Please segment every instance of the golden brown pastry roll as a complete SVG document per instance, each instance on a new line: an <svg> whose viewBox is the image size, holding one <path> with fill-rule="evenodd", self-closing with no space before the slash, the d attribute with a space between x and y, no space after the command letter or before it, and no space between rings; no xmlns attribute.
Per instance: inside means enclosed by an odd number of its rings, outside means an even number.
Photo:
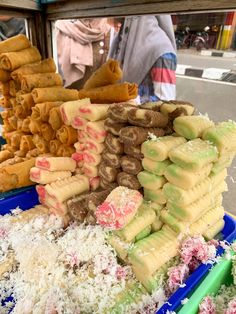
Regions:
<svg viewBox="0 0 236 314"><path fill-rule="evenodd" d="M29 117L25 118L22 122L21 129L23 132L30 133L30 129L29 126L31 119L32 118Z"/></svg>
<svg viewBox="0 0 236 314"><path fill-rule="evenodd" d="M26 155L26 151L18 150L15 152L14 151L14 156L17 157L24 158Z"/></svg>
<svg viewBox="0 0 236 314"><path fill-rule="evenodd" d="M17 129L18 131L22 131L23 119L17 119Z"/></svg>
<svg viewBox="0 0 236 314"><path fill-rule="evenodd" d="M4 83L10 80L11 79L11 75L10 72L0 69L0 82Z"/></svg>
<svg viewBox="0 0 236 314"><path fill-rule="evenodd" d="M5 83L1 83L1 91L3 96L9 96L10 94L10 86L9 81Z"/></svg>
<svg viewBox="0 0 236 314"><path fill-rule="evenodd" d="M28 111L35 105L32 97L31 93L24 94L20 93L17 93L16 97L16 101L25 109L23 110L28 110Z"/></svg>
<svg viewBox="0 0 236 314"><path fill-rule="evenodd" d="M28 152L27 151L26 158L38 157L37 156L39 155L38 148L35 148L33 149Z"/></svg>
<svg viewBox="0 0 236 314"><path fill-rule="evenodd" d="M49 73L56 72L56 66L54 61L53 58L49 58L39 62L28 64L26 64L15 70L11 73L11 77L16 81L21 81L23 75L35 74L40 73Z"/></svg>
<svg viewBox="0 0 236 314"><path fill-rule="evenodd" d="M78 98L78 91L73 89L68 89L61 87L47 87L43 88L37 88L33 89L32 94L35 103L51 102L58 101L66 102L64 101L77 100Z"/></svg>
<svg viewBox="0 0 236 314"><path fill-rule="evenodd" d="M42 136L45 140L49 142L49 141L54 139L56 135L55 129L54 131L51 126L51 125L47 123L43 123L42 125L41 123L41 132Z"/></svg>
<svg viewBox="0 0 236 314"><path fill-rule="evenodd" d="M15 157L8 159L5 161L1 163L0 164L0 168L3 168L7 166L16 164L17 163L22 162L26 159L22 157L15 156Z"/></svg>
<svg viewBox="0 0 236 314"><path fill-rule="evenodd" d="M0 56L0 66L3 70L12 71L17 68L25 64L36 62L41 60L41 56L37 48L35 47L30 47L28 48L14 52L10 52L2 53Z"/></svg>
<svg viewBox="0 0 236 314"><path fill-rule="evenodd" d="M13 153L17 150L16 149L10 145L9 144L5 144L3 145L2 146L2 150L7 150Z"/></svg>
<svg viewBox="0 0 236 314"><path fill-rule="evenodd" d="M27 152L31 150L36 147L35 146L33 140L33 136L31 135L25 135L21 137L20 148L21 151L23 151Z"/></svg>
<svg viewBox="0 0 236 314"><path fill-rule="evenodd" d="M10 151L6 150L2 150L1 152L0 150L0 163L1 163L6 160L10 158L14 157L14 153Z"/></svg>
<svg viewBox="0 0 236 314"><path fill-rule="evenodd" d="M69 145L73 144L78 141L77 136L77 130L69 126L64 125L57 131L56 135L58 140L59 139L63 144Z"/></svg>
<svg viewBox="0 0 236 314"><path fill-rule="evenodd" d="M31 46L31 44L28 38L23 34L20 34L15 36L1 42L0 45L0 54L7 52L19 51L20 50L25 49Z"/></svg>
<svg viewBox="0 0 236 314"><path fill-rule="evenodd" d="M49 151L49 142L47 142L44 138L40 137L39 138L35 145L37 149L39 154L48 153Z"/></svg>
<svg viewBox="0 0 236 314"><path fill-rule="evenodd" d="M94 103L110 103L127 101L127 100L136 98L138 94L138 88L137 84L133 83L129 83L125 82L125 83L110 85L105 86L87 90L83 89L78 91L78 95L79 99L88 98L90 98L91 102Z"/></svg>
<svg viewBox="0 0 236 314"><path fill-rule="evenodd" d="M0 191L3 192L13 189L32 185L35 184L31 181L30 180L29 175L30 169L34 166L35 162L35 158L31 158L31 159L18 163L4 167L3 166L0 170Z"/></svg>
<svg viewBox="0 0 236 314"><path fill-rule="evenodd" d="M33 120L32 118L30 119L29 128L31 133L34 134L41 134L41 127L42 123L40 121L36 120Z"/></svg>
<svg viewBox="0 0 236 314"><path fill-rule="evenodd" d="M10 140L12 148L13 147L19 148L20 146L22 136L26 135L24 133L19 131L14 131L16 132L12 132L10 135Z"/></svg>
<svg viewBox="0 0 236 314"><path fill-rule="evenodd" d="M8 120L9 119L6 119L2 122L4 122L3 128L3 132L6 133L7 133L11 132L15 130L15 128L11 126Z"/></svg>
<svg viewBox="0 0 236 314"><path fill-rule="evenodd" d="M13 129L16 130L17 128L17 119L18 121L17 117L13 116L9 118L8 117L8 122Z"/></svg>
<svg viewBox="0 0 236 314"><path fill-rule="evenodd" d="M39 134L34 134L33 137L33 141L35 145L35 147L37 143L41 137Z"/></svg>
<svg viewBox="0 0 236 314"><path fill-rule="evenodd" d="M12 109L7 109L1 112L0 113L0 114L2 118L2 119L6 119L9 118L14 115L14 113Z"/></svg>
<svg viewBox="0 0 236 314"><path fill-rule="evenodd" d="M13 109L18 105L19 105L17 102L15 97L11 97L10 100L11 105Z"/></svg>
<svg viewBox="0 0 236 314"><path fill-rule="evenodd" d="M46 122L50 119L49 118L50 111L52 108L60 106L63 103L61 102L48 102L44 103L40 103L35 105L32 109L32 113L31 117L35 120L40 120Z"/></svg>
<svg viewBox="0 0 236 314"><path fill-rule="evenodd" d="M84 85L84 89L90 89L102 86L113 84L120 80L122 78L122 74L123 74L118 61L113 59L109 59L109 60L96 70L86 82Z"/></svg>
<svg viewBox="0 0 236 314"><path fill-rule="evenodd" d="M74 152L75 154L75 148L73 146L69 146L65 144L61 144L61 145L58 150L57 152L57 156L60 157L71 157Z"/></svg>
<svg viewBox="0 0 236 314"><path fill-rule="evenodd" d="M21 89L25 92L29 92L35 88L39 88L57 86L62 86L63 84L63 82L61 76L57 73L36 73L38 74L33 74L23 75L21 81Z"/></svg>
<svg viewBox="0 0 236 314"><path fill-rule="evenodd" d="M17 92L17 90L18 92L20 88L18 87L21 87L12 80L10 80L9 83L9 92L12 97L15 97Z"/></svg>
<svg viewBox="0 0 236 314"><path fill-rule="evenodd" d="M60 109L59 105L58 107L55 107L51 109L49 115L49 119L48 121L51 126L54 130L57 130L61 128L59 127L61 127L63 123L60 110Z"/></svg>
<svg viewBox="0 0 236 314"><path fill-rule="evenodd" d="M59 148L62 144L59 140L55 139L53 140L51 140L49 144L49 149L51 154L52 153L54 155L56 155L59 149Z"/></svg>
<svg viewBox="0 0 236 314"><path fill-rule="evenodd" d="M26 110L23 106L19 105L17 105L16 107L15 105L14 112L16 117L20 119L24 119L25 118L31 114L31 110Z"/></svg>

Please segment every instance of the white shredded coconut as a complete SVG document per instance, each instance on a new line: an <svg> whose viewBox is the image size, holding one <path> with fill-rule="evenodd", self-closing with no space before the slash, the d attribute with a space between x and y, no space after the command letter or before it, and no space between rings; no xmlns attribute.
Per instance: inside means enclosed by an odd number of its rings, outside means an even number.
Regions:
<svg viewBox="0 0 236 314"><path fill-rule="evenodd" d="M186 298L182 300L181 299L181 303L182 305L186 304L189 300L190 299Z"/></svg>

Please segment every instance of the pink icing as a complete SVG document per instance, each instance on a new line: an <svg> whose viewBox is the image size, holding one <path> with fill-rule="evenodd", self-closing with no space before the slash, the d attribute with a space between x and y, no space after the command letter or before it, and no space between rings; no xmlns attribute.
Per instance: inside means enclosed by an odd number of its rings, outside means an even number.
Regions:
<svg viewBox="0 0 236 314"><path fill-rule="evenodd" d="M184 283L184 282L187 278L189 274L189 269L187 265L183 264L179 264L178 266L171 267L168 271L168 278L167 282L168 292L171 294L176 290L178 289L180 285Z"/></svg>
<svg viewBox="0 0 236 314"><path fill-rule="evenodd" d="M75 117L72 123L73 125L73 126L77 127L81 127L86 125L86 120L83 119L79 117Z"/></svg>
<svg viewBox="0 0 236 314"><path fill-rule="evenodd" d="M83 170L84 174L87 176L91 176L92 172L91 169L85 166L84 165Z"/></svg>
<svg viewBox="0 0 236 314"><path fill-rule="evenodd" d="M78 139L79 141L84 140L88 139L86 138L88 137L86 132L82 130L78 130Z"/></svg>
<svg viewBox="0 0 236 314"><path fill-rule="evenodd" d="M47 159L46 157L41 157L40 159L36 159L36 167L37 167L44 169L48 169L46 170L50 169L50 163Z"/></svg>
<svg viewBox="0 0 236 314"><path fill-rule="evenodd" d="M45 200L46 196L46 191L44 186L42 185L37 185L36 188L36 190L38 194L40 199L41 199L41 202L42 204Z"/></svg>
<svg viewBox="0 0 236 314"><path fill-rule="evenodd" d="M89 164L97 161L95 159L91 154L87 153L89 152L84 152L83 155L83 160L84 162Z"/></svg>
<svg viewBox="0 0 236 314"><path fill-rule="evenodd" d="M107 133L105 130L99 131L93 129L92 127L88 126L86 128L87 133L93 138L98 140L102 138L106 137Z"/></svg>
<svg viewBox="0 0 236 314"><path fill-rule="evenodd" d="M236 312L236 298L234 298L234 299L230 301L227 308L224 312L224 314L235 314Z"/></svg>
<svg viewBox="0 0 236 314"><path fill-rule="evenodd" d="M68 121L65 111L64 107L61 106L60 109L61 114L63 122L66 124Z"/></svg>
<svg viewBox="0 0 236 314"><path fill-rule="evenodd" d="M73 153L71 157L73 159L78 163L82 161L83 161L83 153L81 152L75 152L77 153Z"/></svg>
<svg viewBox="0 0 236 314"><path fill-rule="evenodd" d="M31 170L30 172L30 176L34 179L39 180L40 178L40 171L41 173L40 169L36 169L38 170Z"/></svg>
<svg viewBox="0 0 236 314"><path fill-rule="evenodd" d="M84 114L88 113L91 113L91 110L88 108L82 107L78 110L82 113L86 113Z"/></svg>
<svg viewBox="0 0 236 314"><path fill-rule="evenodd" d="M87 140L85 144L87 149L90 150L94 150L96 153L98 151L97 146L92 142L88 141Z"/></svg>
<svg viewBox="0 0 236 314"><path fill-rule="evenodd" d="M208 296L206 297L205 297L199 306L199 313L197 314L216 314L216 307L214 303L212 298Z"/></svg>

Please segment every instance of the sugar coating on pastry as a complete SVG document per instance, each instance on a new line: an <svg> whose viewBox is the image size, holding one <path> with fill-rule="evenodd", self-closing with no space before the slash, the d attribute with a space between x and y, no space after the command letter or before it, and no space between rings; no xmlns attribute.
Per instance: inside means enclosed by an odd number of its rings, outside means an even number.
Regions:
<svg viewBox="0 0 236 314"><path fill-rule="evenodd" d="M180 116L175 119L173 123L173 127L176 133L188 139L194 139L202 136L203 132L208 128L214 126L214 124L208 117L204 116Z"/></svg>
<svg viewBox="0 0 236 314"><path fill-rule="evenodd" d="M124 228L133 218L137 212L138 209L141 204L143 199L141 194L137 191L129 189L125 187L117 187L110 193L106 199L103 204L102 204L97 208L96 213L97 222L101 225L110 229L115 230Z"/></svg>
<svg viewBox="0 0 236 314"><path fill-rule="evenodd" d="M218 155L218 151L216 147L210 144L210 143L199 138L197 138L181 145L173 149L169 152L169 156L170 160L178 165L183 168L194 171L198 171L207 164L212 162L217 161Z"/></svg>

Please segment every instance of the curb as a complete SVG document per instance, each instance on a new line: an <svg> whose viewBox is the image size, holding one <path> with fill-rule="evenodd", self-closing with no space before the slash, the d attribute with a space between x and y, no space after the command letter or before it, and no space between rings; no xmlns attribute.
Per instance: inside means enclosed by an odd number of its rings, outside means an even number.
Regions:
<svg viewBox="0 0 236 314"><path fill-rule="evenodd" d="M227 58L236 58L236 52L229 52L217 51L205 50L201 50L201 55L204 56L220 57Z"/></svg>

